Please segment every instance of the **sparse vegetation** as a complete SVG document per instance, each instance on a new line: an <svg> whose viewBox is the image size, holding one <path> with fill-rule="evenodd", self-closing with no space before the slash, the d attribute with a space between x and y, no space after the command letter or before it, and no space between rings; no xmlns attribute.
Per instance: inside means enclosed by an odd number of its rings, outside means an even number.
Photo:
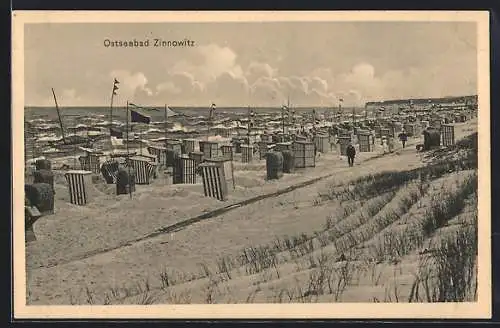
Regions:
<svg viewBox="0 0 500 328"><path fill-rule="evenodd" d="M332 302L351 301L354 293L366 293L366 300L377 302L451 302L474 301L477 297L477 208L477 134L447 150L459 153L459 157L441 156L444 152L434 152L440 156L427 166L405 171L389 171L365 175L344 186L330 185L308 204L312 211L323 205L331 212L325 213L325 222L315 223L318 230L294 235L277 234L270 242L261 244L251 243L239 250L223 251L216 259L208 259L190 272L181 272L165 266L157 273L131 286L111 287L101 293L86 286L77 297L71 293L70 304L105 304L204 303L209 304L235 302L251 303L264 302ZM276 201L279 206L289 206L283 201ZM336 208L330 211L326 205L332 205ZM414 278L408 284L408 277Z"/></svg>

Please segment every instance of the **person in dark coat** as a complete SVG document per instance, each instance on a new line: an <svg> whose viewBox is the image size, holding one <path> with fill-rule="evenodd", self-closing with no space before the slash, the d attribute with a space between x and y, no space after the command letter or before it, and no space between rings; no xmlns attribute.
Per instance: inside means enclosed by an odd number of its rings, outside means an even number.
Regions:
<svg viewBox="0 0 500 328"><path fill-rule="evenodd" d="M399 135L399 139L401 140L403 148L405 148L405 145L408 137L405 131L404 129Z"/></svg>
<svg viewBox="0 0 500 328"><path fill-rule="evenodd" d="M349 144L346 149L346 154L348 159L348 163L351 168L354 164L354 160L356 153L355 147L351 144L353 143L349 143Z"/></svg>

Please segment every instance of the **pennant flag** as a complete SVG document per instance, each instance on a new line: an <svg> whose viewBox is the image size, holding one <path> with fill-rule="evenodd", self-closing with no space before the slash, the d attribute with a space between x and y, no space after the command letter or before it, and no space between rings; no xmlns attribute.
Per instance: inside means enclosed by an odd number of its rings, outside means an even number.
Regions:
<svg viewBox="0 0 500 328"><path fill-rule="evenodd" d="M150 124L151 118L148 116L143 115L133 110L131 110L131 122L141 123Z"/></svg>
<svg viewBox="0 0 500 328"><path fill-rule="evenodd" d="M119 81L115 78L114 80L113 91L113 95L117 95L116 91L119 89L117 85L118 83L119 85Z"/></svg>
<svg viewBox="0 0 500 328"><path fill-rule="evenodd" d="M213 113L216 109L216 106L213 102L210 107L209 114L209 120L211 121L213 117Z"/></svg>
<svg viewBox="0 0 500 328"><path fill-rule="evenodd" d="M142 107L137 105L133 103L129 103L129 105L133 107L138 109L145 110L160 111L159 109L152 107L146 108L148 107Z"/></svg>
<svg viewBox="0 0 500 328"><path fill-rule="evenodd" d="M251 127L254 127L254 123L255 117L256 114L254 110L251 110L250 114L251 120Z"/></svg>
<svg viewBox="0 0 500 328"><path fill-rule="evenodd" d="M110 130L110 134L111 136L117 138L121 138L119 139L123 138L123 132L118 130L114 128L111 128Z"/></svg>
<svg viewBox="0 0 500 328"><path fill-rule="evenodd" d="M168 105L166 109L167 115L167 117L177 116L179 114L175 112L169 107Z"/></svg>

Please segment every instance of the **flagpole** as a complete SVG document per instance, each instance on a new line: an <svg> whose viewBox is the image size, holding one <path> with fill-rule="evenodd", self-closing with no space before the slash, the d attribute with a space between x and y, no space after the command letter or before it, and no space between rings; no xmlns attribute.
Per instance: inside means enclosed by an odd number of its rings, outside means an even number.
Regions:
<svg viewBox="0 0 500 328"><path fill-rule="evenodd" d="M113 103L115 91L115 84L113 84L113 87L111 95L110 106L110 138L111 140L111 136L113 124Z"/></svg>
<svg viewBox="0 0 500 328"><path fill-rule="evenodd" d="M288 130L290 133L290 122L289 118L291 117L289 117L290 111L290 97L288 93L287 100L287 108L288 124L289 128Z"/></svg>
<svg viewBox="0 0 500 328"><path fill-rule="evenodd" d="M284 114L284 109L283 106L281 111L282 127L282 132L284 136L285 133L285 129Z"/></svg>
<svg viewBox="0 0 500 328"><path fill-rule="evenodd" d="M164 108L164 133L165 145L165 149L167 146L167 116L168 118L167 111L167 106L165 103Z"/></svg>
<svg viewBox="0 0 500 328"><path fill-rule="evenodd" d="M313 109L313 133L316 129L316 111L317 110Z"/></svg>
<svg viewBox="0 0 500 328"><path fill-rule="evenodd" d="M126 146L127 158L127 164L129 183L129 193L131 199L132 197L132 192L131 179L130 168L131 162L130 164L129 147L129 103L127 100L126 107L126 129L127 131L126 136L127 142Z"/></svg>
<svg viewBox="0 0 500 328"><path fill-rule="evenodd" d="M248 118L247 129L247 144L250 145L250 137L251 121L251 113L250 106L248 106L247 115L248 115L247 120Z"/></svg>
<svg viewBox="0 0 500 328"><path fill-rule="evenodd" d="M60 114L58 105L54 89L52 87L52 92L54 99L57 112L60 125L61 129L63 143L66 143L65 134L62 119Z"/></svg>
<svg viewBox="0 0 500 328"><path fill-rule="evenodd" d="M342 120L342 107L343 99L339 99L338 116L339 122L338 122L339 124Z"/></svg>
<svg viewBox="0 0 500 328"><path fill-rule="evenodd" d="M111 139L112 130L113 124L113 103L115 92L116 91L118 90L117 84L119 84L119 82L115 77L114 79L113 87L112 89L110 103L110 141Z"/></svg>
<svg viewBox="0 0 500 328"><path fill-rule="evenodd" d="M208 120L208 124L206 140L208 141L209 139L211 129L212 115L212 109L213 111L212 104L210 107Z"/></svg>

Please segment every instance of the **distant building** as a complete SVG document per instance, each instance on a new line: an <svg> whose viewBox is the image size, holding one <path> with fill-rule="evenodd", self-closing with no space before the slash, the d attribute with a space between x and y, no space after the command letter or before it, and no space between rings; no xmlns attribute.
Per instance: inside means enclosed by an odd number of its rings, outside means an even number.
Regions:
<svg viewBox="0 0 500 328"><path fill-rule="evenodd" d="M455 109L457 110L470 108L470 106L477 108L478 95L473 95L471 96L455 97L433 98L405 99L389 100L374 102L367 102L365 105L365 110L370 111L376 111L383 108L385 112L390 113L388 112L396 113L402 110L410 110L418 112L421 111L426 111L432 108L449 109Z"/></svg>

